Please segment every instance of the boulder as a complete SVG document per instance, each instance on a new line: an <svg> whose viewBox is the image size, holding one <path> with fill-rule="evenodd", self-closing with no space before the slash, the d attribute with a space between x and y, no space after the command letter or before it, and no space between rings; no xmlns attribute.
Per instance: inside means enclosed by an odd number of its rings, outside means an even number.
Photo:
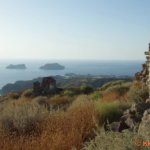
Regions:
<svg viewBox="0 0 150 150"><path fill-rule="evenodd" d="M150 109L149 109L145 110L145 111L143 115L142 120L139 126L138 133L141 135L143 135L148 138L150 137Z"/></svg>

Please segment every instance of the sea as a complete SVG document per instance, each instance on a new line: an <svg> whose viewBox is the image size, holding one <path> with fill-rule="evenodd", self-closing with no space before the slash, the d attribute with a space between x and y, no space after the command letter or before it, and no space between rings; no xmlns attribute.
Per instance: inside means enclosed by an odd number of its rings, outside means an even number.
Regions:
<svg viewBox="0 0 150 150"><path fill-rule="evenodd" d="M141 71L142 67L140 66L145 62L141 61L111 61L91 60L0 60L0 89L5 85L9 83L13 83L20 80L29 80L40 77L58 75L64 75L68 73L73 73L81 75L88 75L86 74L95 75L101 75L120 76L129 76L133 77L136 72ZM50 63L54 63L56 62L66 67L65 68L64 70L40 70L39 67L45 64ZM25 64L27 68L28 69L22 70L18 70L6 69L6 67L10 64Z"/></svg>

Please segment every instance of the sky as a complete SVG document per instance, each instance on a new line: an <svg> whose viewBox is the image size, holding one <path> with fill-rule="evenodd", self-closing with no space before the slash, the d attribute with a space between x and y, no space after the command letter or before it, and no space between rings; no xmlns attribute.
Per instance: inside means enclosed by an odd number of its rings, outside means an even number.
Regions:
<svg viewBox="0 0 150 150"><path fill-rule="evenodd" d="M145 60L144 52L148 49L148 44L150 41L150 0L0 0L0 59L61 59L104 60Z"/></svg>

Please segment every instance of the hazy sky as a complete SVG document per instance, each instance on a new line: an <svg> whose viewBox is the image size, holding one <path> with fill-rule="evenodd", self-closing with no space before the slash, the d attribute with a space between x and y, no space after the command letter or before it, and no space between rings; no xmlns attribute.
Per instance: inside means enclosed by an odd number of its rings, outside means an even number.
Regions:
<svg viewBox="0 0 150 150"><path fill-rule="evenodd" d="M121 60L144 60L144 53L148 48L148 44L150 41L150 0L0 0L0 58L11 58L15 59L18 58L51 59L78 59Z"/></svg>

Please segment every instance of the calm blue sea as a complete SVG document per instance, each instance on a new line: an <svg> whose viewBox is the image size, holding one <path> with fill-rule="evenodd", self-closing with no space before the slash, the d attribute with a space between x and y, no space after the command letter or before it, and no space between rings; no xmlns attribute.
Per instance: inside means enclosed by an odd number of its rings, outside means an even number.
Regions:
<svg viewBox="0 0 150 150"><path fill-rule="evenodd" d="M6 84L9 83L14 83L15 81L22 80L30 80L34 78L46 76L51 75L64 75L67 73L73 73L85 75L87 74L96 75L114 75L118 76L123 75L134 76L134 75L136 72L141 70L141 64L144 62L140 61L85 61L57 60L0 60L0 88ZM44 71L39 69L40 66L45 64L46 63L53 63L55 62L60 63L60 64L65 66L65 70L53 71ZM26 64L27 68L26 70L11 70L5 69L6 66L10 64L19 64L21 63Z"/></svg>

